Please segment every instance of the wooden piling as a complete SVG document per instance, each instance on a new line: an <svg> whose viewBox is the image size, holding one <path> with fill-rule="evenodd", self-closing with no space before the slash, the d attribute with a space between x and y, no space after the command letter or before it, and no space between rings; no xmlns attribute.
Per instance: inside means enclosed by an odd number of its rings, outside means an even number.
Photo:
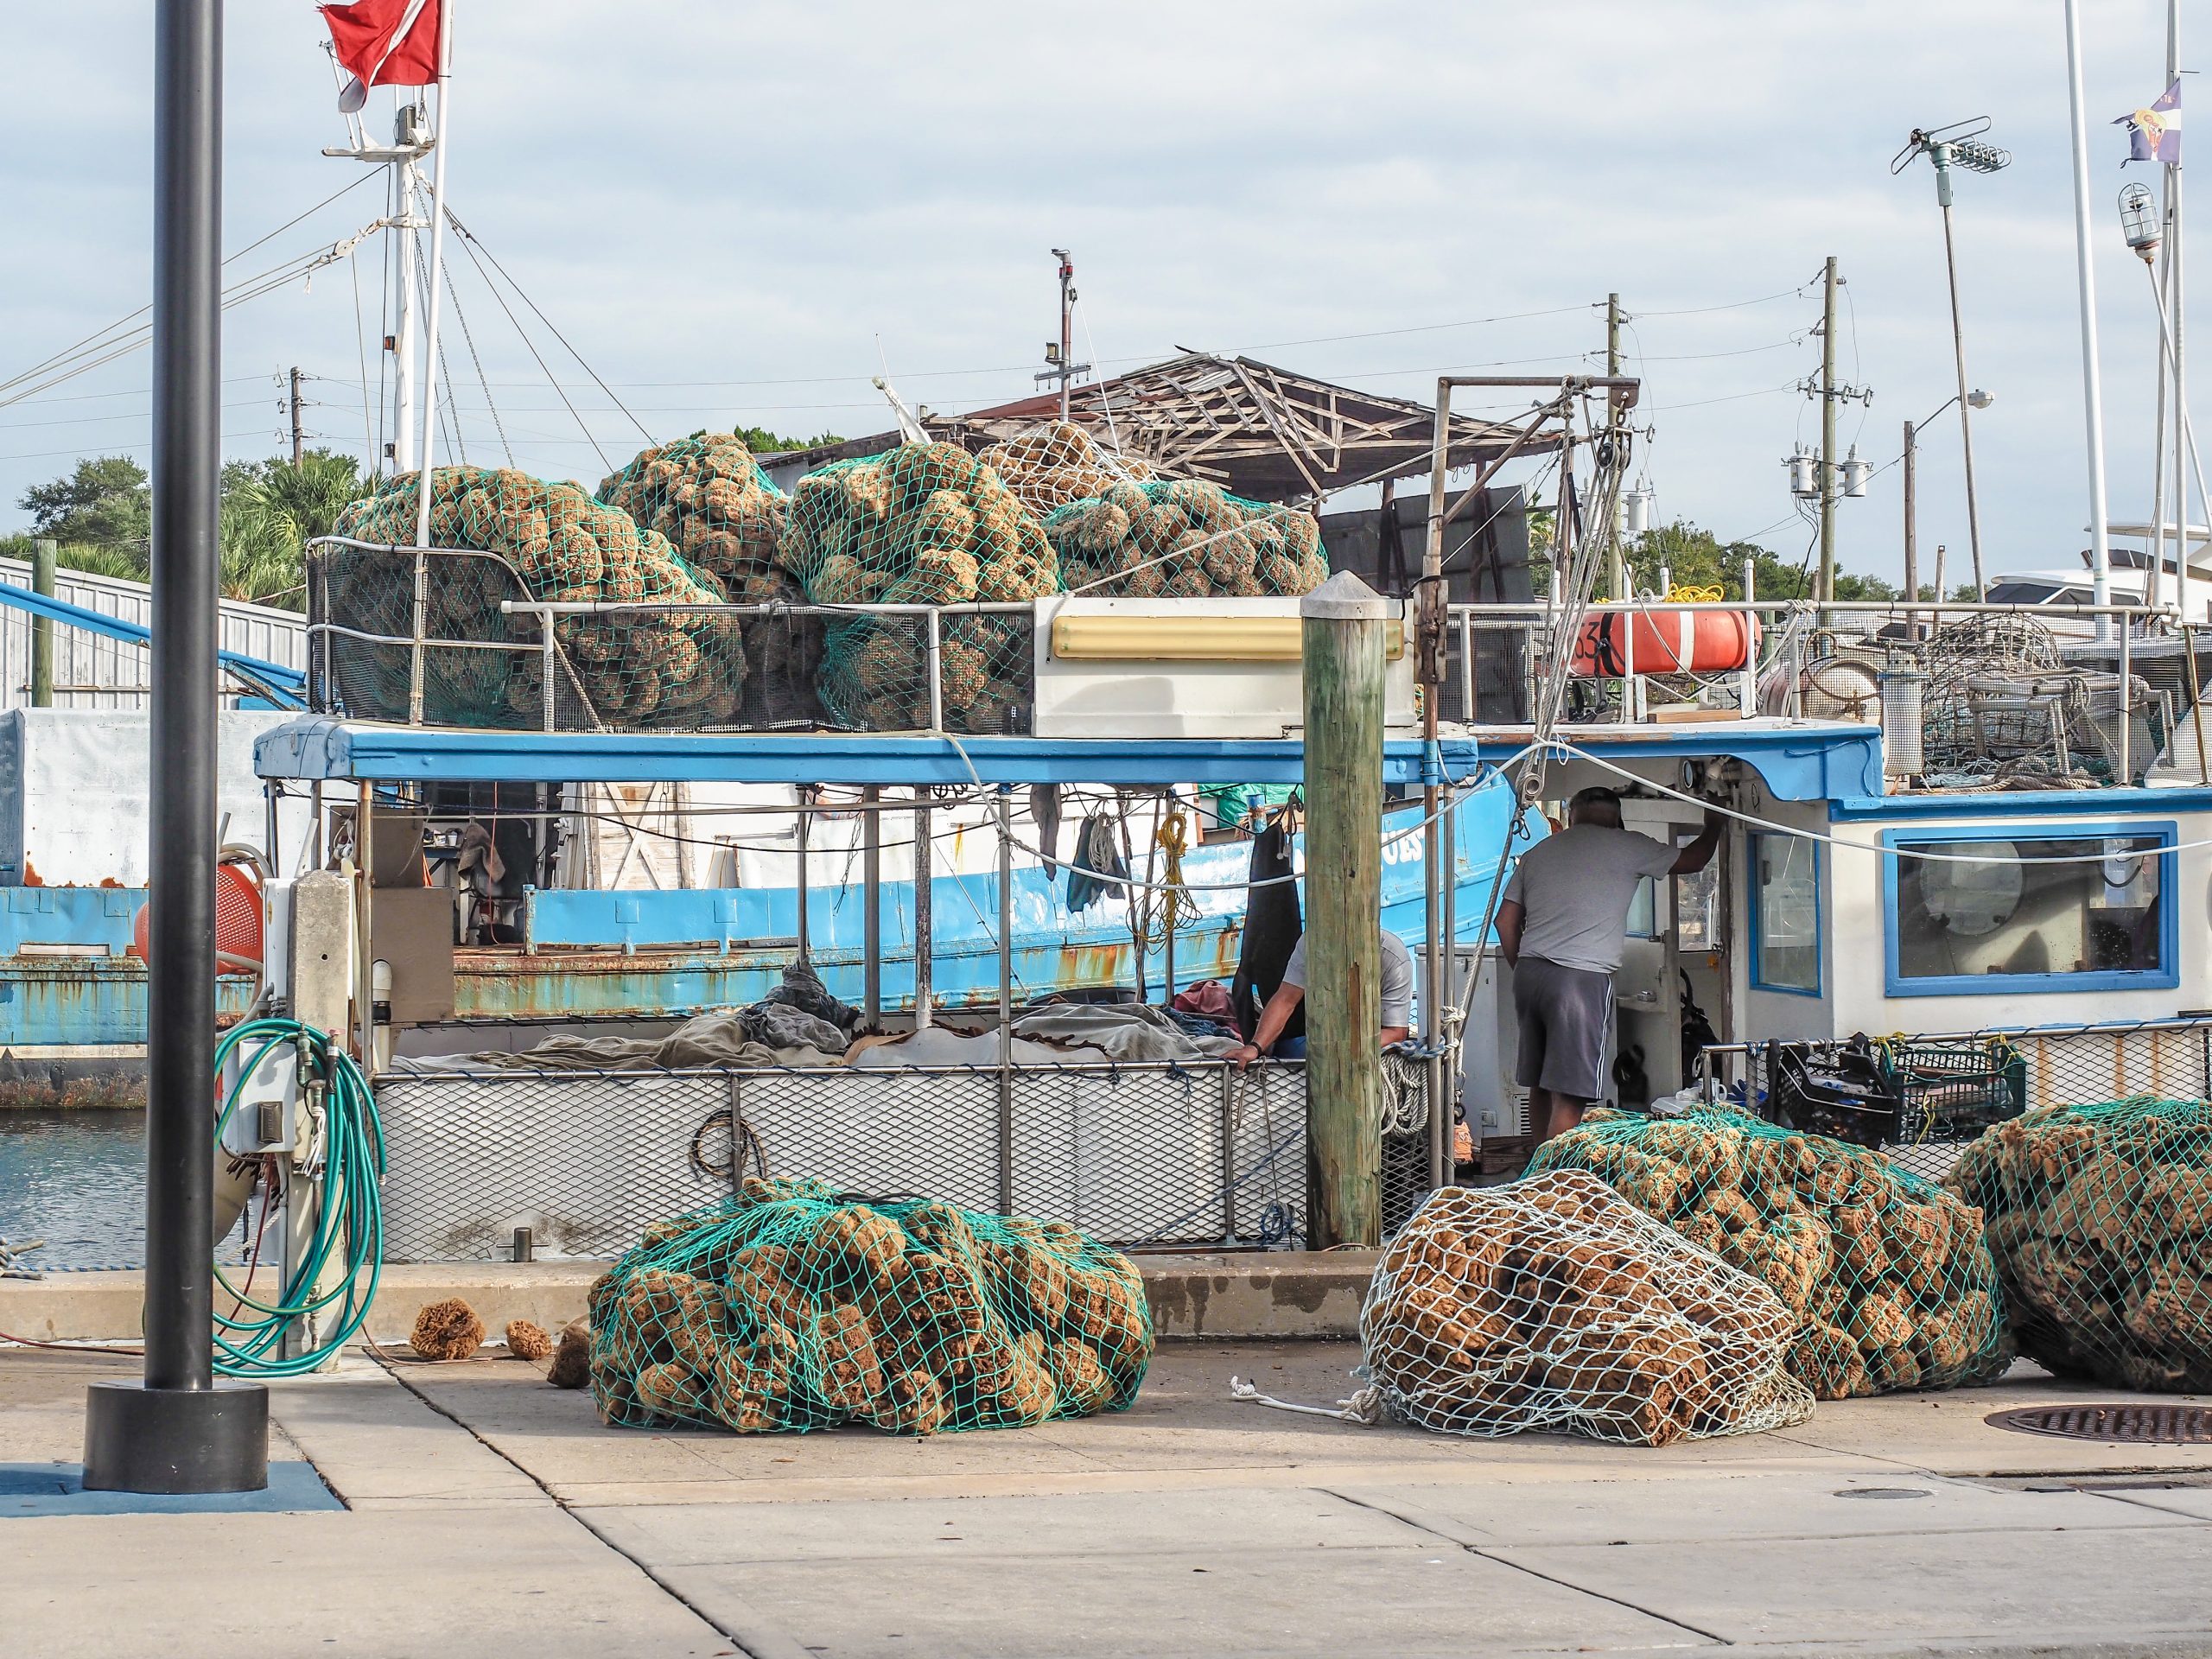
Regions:
<svg viewBox="0 0 2212 1659"><path fill-rule="evenodd" d="M1307 1126L1316 1180L1308 1241L1313 1248L1380 1243L1380 930L1386 601L1355 575L1342 571L1301 601L1306 864L1305 929Z"/></svg>

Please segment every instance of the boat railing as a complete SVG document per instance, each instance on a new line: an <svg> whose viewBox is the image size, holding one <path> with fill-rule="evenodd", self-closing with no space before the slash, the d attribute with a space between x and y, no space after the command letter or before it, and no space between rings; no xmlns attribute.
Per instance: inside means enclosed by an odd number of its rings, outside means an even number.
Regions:
<svg viewBox="0 0 2212 1659"><path fill-rule="evenodd" d="M2149 1096L2193 1100L2212 1097L2212 1015L2182 1015L2155 1020L1980 1028L1973 1031L1891 1036L1868 1046L1900 1082L1897 1130L1882 1149L1893 1161L1932 1179L1943 1175L1967 1146L1993 1124L2039 1108ZM1702 1049L1707 1102L1737 1104L1758 1115L1771 1115L1775 1069L1794 1052L1831 1056L1845 1045L1783 1041L1717 1044Z"/></svg>
<svg viewBox="0 0 2212 1659"><path fill-rule="evenodd" d="M478 549L391 545L327 536L310 544L308 570L310 707L400 724L542 730L730 730L808 728L988 734L1026 733L1033 696L1033 601L981 601L942 605L875 601L824 605L790 598L734 603L645 592L613 599L565 600L558 585L540 594L505 556Z"/></svg>

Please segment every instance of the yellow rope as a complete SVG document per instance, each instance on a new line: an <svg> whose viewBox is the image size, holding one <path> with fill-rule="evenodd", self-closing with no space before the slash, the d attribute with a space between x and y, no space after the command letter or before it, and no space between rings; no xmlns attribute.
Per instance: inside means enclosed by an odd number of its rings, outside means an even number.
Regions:
<svg viewBox="0 0 2212 1659"><path fill-rule="evenodd" d="M1187 846L1188 821L1185 813L1179 804L1163 816L1155 831L1154 841L1162 854L1162 894L1160 900L1160 925L1154 928L1150 905L1144 906L1144 928L1137 941L1139 950L1146 951L1165 942L1168 932L1184 925L1189 903L1182 887L1182 856Z"/></svg>
<svg viewBox="0 0 2212 1659"><path fill-rule="evenodd" d="M1726 598L1722 588L1717 584L1689 585L1677 583L1669 587L1664 603L1696 603L1721 601Z"/></svg>

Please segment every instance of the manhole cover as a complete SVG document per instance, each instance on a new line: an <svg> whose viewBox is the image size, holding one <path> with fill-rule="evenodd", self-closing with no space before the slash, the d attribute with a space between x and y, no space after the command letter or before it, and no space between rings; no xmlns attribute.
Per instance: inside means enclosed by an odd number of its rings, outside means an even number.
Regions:
<svg viewBox="0 0 2212 1659"><path fill-rule="evenodd" d="M1984 1420L1992 1426L2018 1432L2101 1441L2164 1444L2212 1443L2212 1407L2133 1403L2022 1408L1991 1414Z"/></svg>

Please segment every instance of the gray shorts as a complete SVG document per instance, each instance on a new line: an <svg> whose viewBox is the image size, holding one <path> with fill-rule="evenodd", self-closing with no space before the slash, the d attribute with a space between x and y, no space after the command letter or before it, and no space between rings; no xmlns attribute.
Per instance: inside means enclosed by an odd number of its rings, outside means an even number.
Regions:
<svg viewBox="0 0 2212 1659"><path fill-rule="evenodd" d="M1514 996L1519 1037L1516 1080L1521 1086L1540 1088L1578 1100L1592 1101L1604 1097L1603 1057L1612 1010L1611 975L1562 966L1543 958L1523 955L1514 969Z"/></svg>

